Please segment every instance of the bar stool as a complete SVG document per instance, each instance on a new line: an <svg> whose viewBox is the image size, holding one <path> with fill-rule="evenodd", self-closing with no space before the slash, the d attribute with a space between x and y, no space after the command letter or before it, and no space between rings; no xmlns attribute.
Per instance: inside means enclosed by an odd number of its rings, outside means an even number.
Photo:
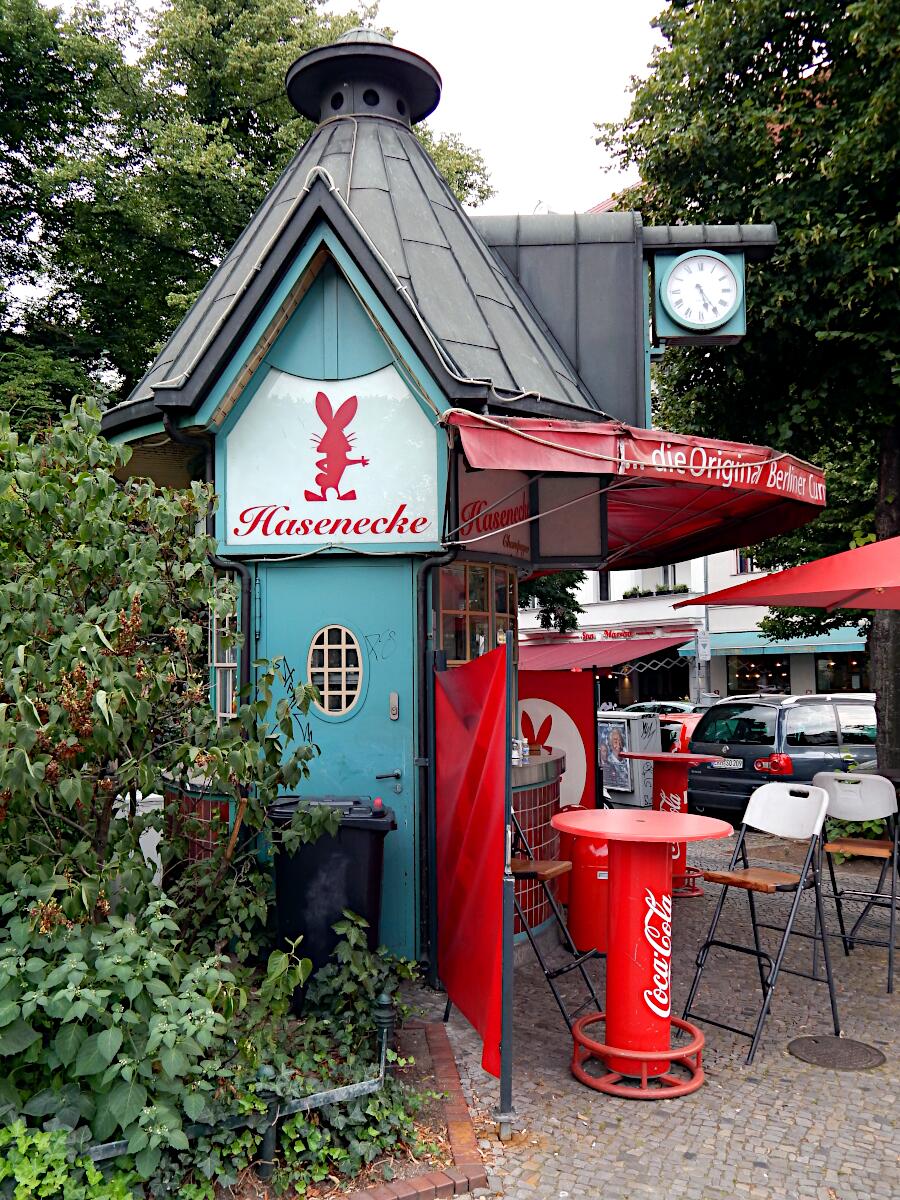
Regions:
<svg viewBox="0 0 900 1200"><path fill-rule="evenodd" d="M828 793L819 786L771 782L758 788L751 795L728 870L703 871L704 880L722 885L707 938L698 953L696 970L683 1016L694 1018L752 1039L747 1064L753 1061L778 978L781 971L828 984L835 1035L841 1034L823 910L820 880L821 834L828 805ZM694 1012L692 1008L709 953L713 946L752 956L757 960L763 999L754 1031L745 1030ZM812 974L784 967L783 960L803 892L814 890L817 919L813 934L797 934L822 943L826 974L824 980L813 970ZM802 870L798 873L750 865L745 844L748 828L793 840L809 840ZM728 891L732 887L740 888L747 893L754 943L753 947L717 940L715 935ZM794 893L791 908L785 926L766 924L757 920L754 894ZM775 929L783 935L774 958L761 948L760 928Z"/></svg>
<svg viewBox="0 0 900 1200"><path fill-rule="evenodd" d="M579 953L572 938L558 902L550 887L552 881L571 871L572 863L567 860L544 860L536 859L514 811L512 817L514 830L513 853L511 871L516 880L534 881L539 884L560 932L564 945L573 956L572 960L554 968L548 963L528 921L517 897L514 902L515 910L561 1013L570 1031L577 1016L592 1000L598 1011L602 1009L601 1001L586 969L587 963L602 956L597 949ZM556 984L556 980L574 970L580 973L588 993L588 998L573 1013L569 1012Z"/></svg>
<svg viewBox="0 0 900 1200"><path fill-rule="evenodd" d="M859 822L882 819L886 821L888 838L845 837L830 839L824 846L844 951L847 956L855 943L888 947L887 993L893 993L893 983L899 862L898 855L898 803L894 785L887 779L879 775L819 772L814 776L813 783L828 793L828 817L848 821ZM875 890L867 891L837 887L833 858L834 853L855 855L884 860ZM858 933L873 907L889 908L889 933L887 938L860 937ZM864 903L864 908L848 935L845 927L843 905L845 899ZM882 890L887 871L890 870L890 889L886 895Z"/></svg>

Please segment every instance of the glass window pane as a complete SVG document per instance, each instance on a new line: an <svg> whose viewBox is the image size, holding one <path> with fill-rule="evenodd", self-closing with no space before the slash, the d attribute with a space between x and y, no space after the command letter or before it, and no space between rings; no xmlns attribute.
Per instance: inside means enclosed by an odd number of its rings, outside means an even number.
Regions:
<svg viewBox="0 0 900 1200"><path fill-rule="evenodd" d="M692 737L692 743L720 743L734 745L774 746L777 709L772 705L744 703L718 703L704 714Z"/></svg>
<svg viewBox="0 0 900 1200"><path fill-rule="evenodd" d="M314 668L320 668L324 667L324 649L313 649L311 657L311 666Z"/></svg>
<svg viewBox="0 0 900 1200"><path fill-rule="evenodd" d="M485 617L469 617L469 658L473 659L482 655L489 649L489 620Z"/></svg>
<svg viewBox="0 0 900 1200"><path fill-rule="evenodd" d="M343 708L343 698L340 694L334 693L329 693L326 699L326 707L329 712L340 712Z"/></svg>
<svg viewBox="0 0 900 1200"><path fill-rule="evenodd" d="M358 668L359 664L359 655L357 649L354 647L348 647L346 651L345 660L346 666L349 668Z"/></svg>
<svg viewBox="0 0 900 1200"><path fill-rule="evenodd" d="M836 746L838 742L837 725L833 707L829 704L809 704L788 709L786 716L786 730L785 739L788 746L800 747L805 746Z"/></svg>
<svg viewBox="0 0 900 1200"><path fill-rule="evenodd" d="M343 651L339 648L329 648L328 655L328 664L329 668L341 667L343 660Z"/></svg>
<svg viewBox="0 0 900 1200"><path fill-rule="evenodd" d="M441 606L442 610L460 611L465 609L466 588L465 581L465 565L456 565L440 569L441 590Z"/></svg>
<svg viewBox="0 0 900 1200"><path fill-rule="evenodd" d="M336 672L330 671L328 674L328 688L329 692L335 691L340 692L343 688L343 677L342 672L338 671Z"/></svg>
<svg viewBox="0 0 900 1200"><path fill-rule="evenodd" d="M342 646L344 631L339 627L333 627L328 629L327 634L328 646Z"/></svg>
<svg viewBox="0 0 900 1200"><path fill-rule="evenodd" d="M838 704L837 709L840 722L842 740L845 745L874 745L876 740L876 714L874 706L866 704Z"/></svg>
<svg viewBox="0 0 900 1200"><path fill-rule="evenodd" d="M788 655L745 655L741 656L729 655L726 659L728 693L732 695L744 693L789 693L791 689L790 682L790 661Z"/></svg>
<svg viewBox="0 0 900 1200"><path fill-rule="evenodd" d="M509 613L509 572L503 568L494 568L494 611L499 614Z"/></svg>
<svg viewBox="0 0 900 1200"><path fill-rule="evenodd" d="M466 649L466 624L465 617L451 614L444 614L442 621L442 647L448 661L463 661L467 658Z"/></svg>
<svg viewBox="0 0 900 1200"><path fill-rule="evenodd" d="M471 610L485 612L489 611L488 598L488 590L489 568L470 565L468 569L468 603Z"/></svg>

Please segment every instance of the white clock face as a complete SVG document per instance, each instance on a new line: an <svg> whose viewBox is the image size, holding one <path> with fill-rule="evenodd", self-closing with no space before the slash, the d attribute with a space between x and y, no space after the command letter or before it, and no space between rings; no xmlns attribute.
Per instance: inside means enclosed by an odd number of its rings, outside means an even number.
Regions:
<svg viewBox="0 0 900 1200"><path fill-rule="evenodd" d="M684 257L675 264L665 281L664 300L670 314L676 321L695 329L714 329L726 322L733 314L738 305L740 296L738 279L731 266L718 257L700 253Z"/></svg>

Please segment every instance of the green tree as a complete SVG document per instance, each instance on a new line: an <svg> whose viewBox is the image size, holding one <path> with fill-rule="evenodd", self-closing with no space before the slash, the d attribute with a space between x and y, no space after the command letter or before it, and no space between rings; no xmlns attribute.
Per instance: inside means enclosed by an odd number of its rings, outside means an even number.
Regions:
<svg viewBox="0 0 900 1200"><path fill-rule="evenodd" d="M530 579L519 584L518 595L520 607L525 607L532 601L537 603L540 627L566 633L577 628L579 615L584 611L577 598L578 589L586 577L583 571L560 571Z"/></svg>
<svg viewBox="0 0 900 1200"><path fill-rule="evenodd" d="M313 127L290 106L284 87L285 68L306 50L329 42L354 25L375 20L377 6L362 6L342 16L327 13L318 0L167 0L146 20L136 0L111 7L76 7L68 23L50 12L44 34L83 64L98 104L92 118L45 147L34 189L22 198L23 222L41 231L41 290L20 319L29 344L39 328L63 329L94 373L105 364L119 374L119 394L127 394ZM490 193L482 158L453 135L436 137L424 128L420 134L459 197L476 203ZM33 3L37 0L0 0L0 5ZM24 258L12 263L23 271Z"/></svg>
<svg viewBox="0 0 900 1200"><path fill-rule="evenodd" d="M858 534L886 538L900 533L900 407L897 388L900 359L900 227L897 216L900 97L900 4L895 0L805 0L790 4L777 0L679 0L657 19L667 44L655 54L649 78L634 83L631 111L621 126L600 128L600 140L640 173L642 182L626 198L652 222L777 221L781 240L775 258L752 269L748 287L748 336L737 348L668 350L659 373L658 421L671 429L773 443L827 466L832 510L806 529L753 551L767 565L786 565L850 546ZM878 612L873 618L870 650L880 709L879 761L900 769L900 616Z"/></svg>

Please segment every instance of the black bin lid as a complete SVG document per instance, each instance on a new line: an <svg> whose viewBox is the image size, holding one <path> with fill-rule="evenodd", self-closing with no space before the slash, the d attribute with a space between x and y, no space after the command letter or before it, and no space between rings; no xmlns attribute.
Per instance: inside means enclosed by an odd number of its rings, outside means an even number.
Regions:
<svg viewBox="0 0 900 1200"><path fill-rule="evenodd" d="M341 811L341 826L366 827L385 829L396 829L396 819L393 810L385 806L376 811L372 796L358 795L311 795L305 794L301 796L286 796L281 798L268 808L269 818L277 822L289 822L298 807L326 806Z"/></svg>

